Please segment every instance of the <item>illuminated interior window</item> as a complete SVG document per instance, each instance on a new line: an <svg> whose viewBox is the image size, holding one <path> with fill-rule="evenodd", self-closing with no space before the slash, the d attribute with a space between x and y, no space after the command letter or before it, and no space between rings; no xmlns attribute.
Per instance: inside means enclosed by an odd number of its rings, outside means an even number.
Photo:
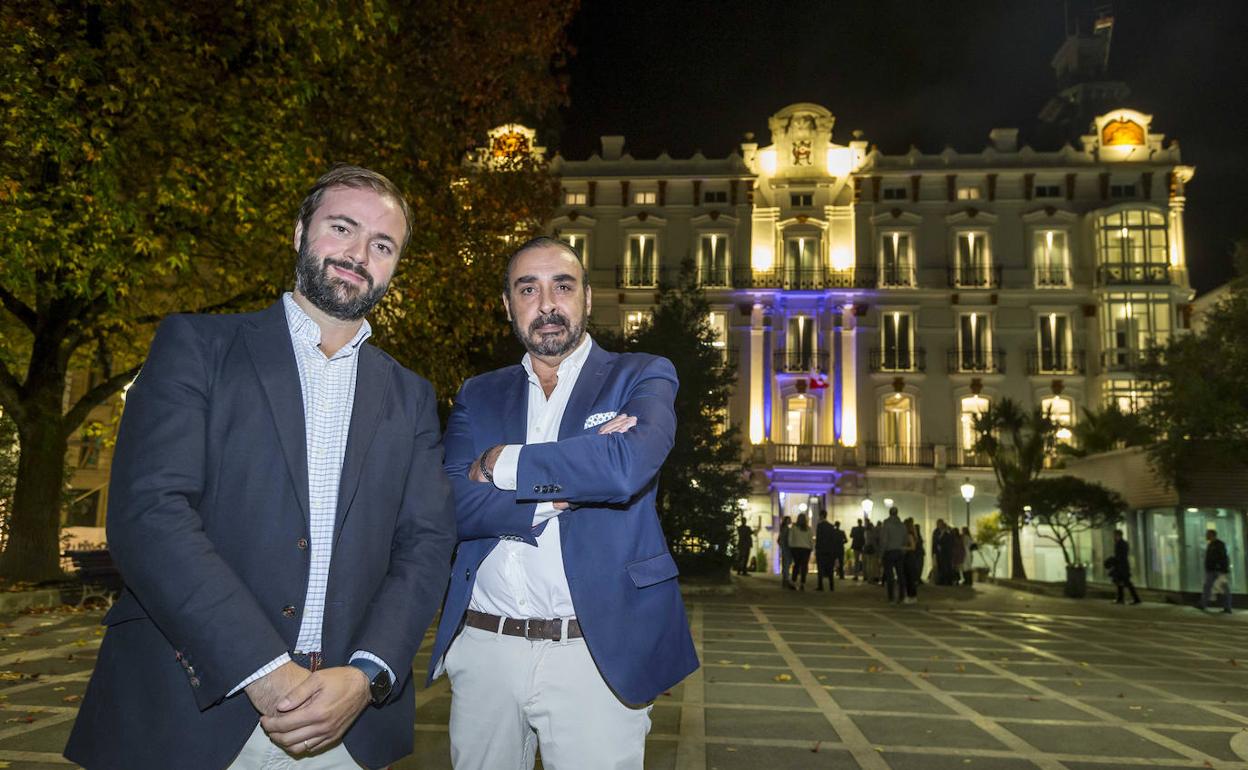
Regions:
<svg viewBox="0 0 1248 770"><path fill-rule="evenodd" d="M1069 316L1061 313L1043 313L1037 318L1037 373L1069 373L1075 371L1075 362L1071 347L1071 326Z"/></svg>
<svg viewBox="0 0 1248 770"><path fill-rule="evenodd" d="M1102 367L1107 371L1133 371L1142 363L1150 348L1166 344L1170 337L1172 326L1171 300L1168 294L1160 292L1111 292L1103 295L1099 312L1102 319Z"/></svg>
<svg viewBox="0 0 1248 770"><path fill-rule="evenodd" d="M912 315L908 312L900 311L885 311L880 315L881 350L880 371L912 371L915 367Z"/></svg>
<svg viewBox="0 0 1248 770"><path fill-rule="evenodd" d="M1057 441L1069 444L1073 437L1071 429L1074 423L1074 408L1072 399L1063 396L1055 395L1041 399L1041 409L1050 419L1059 426L1056 435Z"/></svg>
<svg viewBox="0 0 1248 770"><path fill-rule="evenodd" d="M623 273L623 286L628 288L657 286L658 266L657 239L654 234L634 234L629 236L627 259Z"/></svg>
<svg viewBox="0 0 1248 770"><path fill-rule="evenodd" d="M1106 123L1102 130L1101 137L1101 143L1105 146L1119 146L1124 145L1143 146L1145 142L1145 134L1143 126L1135 122L1124 118L1120 118Z"/></svg>
<svg viewBox="0 0 1248 770"><path fill-rule="evenodd" d="M960 399L959 420L959 448L965 452L970 450L977 440L978 436L973 423L977 415L981 415L988 409L990 402L985 396L972 395Z"/></svg>
<svg viewBox="0 0 1248 770"><path fill-rule="evenodd" d="M583 205L587 205L588 200L588 196L586 192L566 192L564 198L565 205L574 206Z"/></svg>
<svg viewBox="0 0 1248 770"><path fill-rule="evenodd" d="M707 323L713 335L711 345L719 351L721 355L721 361L726 361L727 355L727 341L728 337L727 320L727 313L719 311L711 311L707 317Z"/></svg>
<svg viewBox="0 0 1248 770"><path fill-rule="evenodd" d="M959 287L982 287L989 286L991 281L991 256L987 231L960 231L956 237L956 261L955 282Z"/></svg>
<svg viewBox="0 0 1248 770"><path fill-rule="evenodd" d="M882 233L880 248L881 287L911 287L915 285L914 263L911 234L906 232L893 231Z"/></svg>
<svg viewBox="0 0 1248 770"><path fill-rule="evenodd" d="M957 190L956 196L958 200L977 200L981 198L981 192L979 186L959 186Z"/></svg>
<svg viewBox="0 0 1248 770"><path fill-rule="evenodd" d="M699 282L705 286L721 287L730 285L730 259L729 238L726 234L713 233L701 235L699 239L698 260Z"/></svg>
<svg viewBox="0 0 1248 770"><path fill-rule="evenodd" d="M959 317L958 362L961 371L992 371L994 367L990 316L984 313L965 313Z"/></svg>
<svg viewBox="0 0 1248 770"><path fill-rule="evenodd" d="M881 421L880 443L887 455L882 459L888 462L905 462L917 443L915 404L912 396L901 393L893 393L884 397Z"/></svg>
<svg viewBox="0 0 1248 770"><path fill-rule="evenodd" d="M653 205L657 203L657 193L653 191L643 191L634 193L634 199L633 201L635 205Z"/></svg>
<svg viewBox="0 0 1248 770"><path fill-rule="evenodd" d="M785 420L786 442L792 444L814 444L814 399L809 396L799 394L791 397L786 400Z"/></svg>
<svg viewBox="0 0 1248 770"><path fill-rule="evenodd" d="M653 313L649 310L629 310L624 313L624 332L626 336L631 336L636 334L649 324Z"/></svg>
<svg viewBox="0 0 1248 770"><path fill-rule="evenodd" d="M1070 257L1067 245L1067 233L1063 230L1043 230L1033 233L1032 245L1036 288L1065 288L1071 286L1071 268Z"/></svg>
<svg viewBox="0 0 1248 770"><path fill-rule="evenodd" d="M579 254L583 264L588 264L587 243L587 236L583 233L560 233L559 239L574 249Z"/></svg>

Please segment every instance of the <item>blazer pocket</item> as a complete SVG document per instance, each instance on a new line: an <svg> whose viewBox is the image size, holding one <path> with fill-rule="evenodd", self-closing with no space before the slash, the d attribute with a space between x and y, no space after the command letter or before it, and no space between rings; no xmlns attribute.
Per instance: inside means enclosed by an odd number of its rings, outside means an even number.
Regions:
<svg viewBox="0 0 1248 770"><path fill-rule="evenodd" d="M672 556L667 551L656 556L628 564L626 570L637 588L643 588L677 577L679 572Z"/></svg>

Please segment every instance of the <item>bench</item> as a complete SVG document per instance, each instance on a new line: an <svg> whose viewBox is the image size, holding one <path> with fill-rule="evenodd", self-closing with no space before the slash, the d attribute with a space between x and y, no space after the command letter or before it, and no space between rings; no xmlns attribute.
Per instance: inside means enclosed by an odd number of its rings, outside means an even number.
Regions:
<svg viewBox="0 0 1248 770"><path fill-rule="evenodd" d="M98 598L104 600L106 606L111 606L123 587L123 580L107 549L93 549L89 550L67 550L64 554L71 562L77 573L82 590L78 606L82 606L89 600Z"/></svg>

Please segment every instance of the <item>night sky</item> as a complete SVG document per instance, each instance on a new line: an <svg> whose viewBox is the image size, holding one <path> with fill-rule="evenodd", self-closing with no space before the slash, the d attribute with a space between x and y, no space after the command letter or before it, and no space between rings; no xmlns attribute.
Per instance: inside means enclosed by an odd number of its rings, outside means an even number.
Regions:
<svg viewBox="0 0 1248 770"><path fill-rule="evenodd" d="M1018 127L1022 144L1036 137L1036 115L1058 88L1049 62L1064 38L1065 16L1062 0L870 0L859 2L716 2L588 0L568 32L576 51L568 67L570 104L551 125L541 126L540 140L569 158L584 158L598 149L600 134L623 134L634 157L653 157L664 150L679 158L700 151L720 157L737 148L745 131L753 131L761 144L769 141L767 118L781 107L799 100L823 104L837 117L833 140L844 144L856 128L887 153L904 153L912 143L925 152L938 152L947 144L964 153L982 150L992 127ZM1187 201L1188 253L1194 287L1203 292L1231 277L1230 243L1248 234L1248 149L1246 145L1248 4L1245 0L1116 0L1109 77L1126 82L1132 91L1127 106L1154 116L1152 130L1180 140L1184 163L1197 167Z"/></svg>

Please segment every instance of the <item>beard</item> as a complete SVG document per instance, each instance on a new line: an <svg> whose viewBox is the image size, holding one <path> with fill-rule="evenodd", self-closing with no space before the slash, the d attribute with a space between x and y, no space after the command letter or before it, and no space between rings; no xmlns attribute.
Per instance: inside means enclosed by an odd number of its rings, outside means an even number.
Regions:
<svg viewBox="0 0 1248 770"><path fill-rule="evenodd" d="M583 337L586 326L586 315L583 311L578 322L574 324L565 316L557 310L545 315L540 315L531 322L527 330L522 330L513 315L512 327L516 336L530 354L546 357L560 357L575 349ZM562 327L560 331L539 333L536 329L546 325L558 325Z"/></svg>
<svg viewBox="0 0 1248 770"><path fill-rule="evenodd" d="M314 306L334 318L345 321L355 321L364 318L384 296L388 288L388 282L380 285L375 285L372 276L361 266L349 260L322 258L314 252L304 239L301 243L296 268L296 287ZM365 289L329 273L330 267L337 267L354 273L366 281Z"/></svg>

